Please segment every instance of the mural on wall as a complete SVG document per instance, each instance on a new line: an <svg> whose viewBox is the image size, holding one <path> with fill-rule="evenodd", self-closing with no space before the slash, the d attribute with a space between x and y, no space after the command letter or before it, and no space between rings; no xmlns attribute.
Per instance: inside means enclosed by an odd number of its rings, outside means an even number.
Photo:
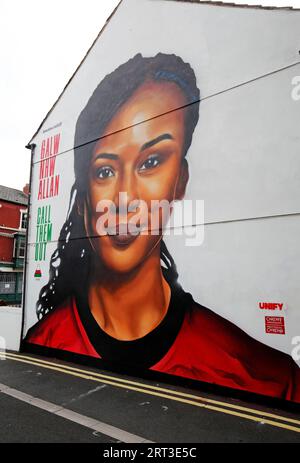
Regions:
<svg viewBox="0 0 300 463"><path fill-rule="evenodd" d="M34 270L28 273L23 347L40 346L99 359L107 366L141 370L146 369L300 402L300 369L290 353L287 339L284 348L268 341L268 336L285 338L288 329L286 315L290 306L282 294L257 288L251 279L238 280L235 271L243 273L244 266L266 270L257 251L265 231L258 230L267 219L267 214L247 214L247 204L242 192L238 198L240 175L248 176L245 164L232 168L237 153L232 154L223 174L231 169L230 188L235 188L236 201L246 217L230 218L230 204L224 207L217 221L210 218L214 188L226 197L229 188L221 186L212 160L204 155L200 137L211 115L205 105L207 99L192 57L179 56L174 46L171 53L160 50L151 54L140 50L102 76L77 113L74 123L73 140L62 122L52 126L53 135L37 133L32 190L36 237L28 245L29 265ZM214 183L203 187L204 197L195 191L204 180L205 170ZM231 274L231 283L227 289L214 283L214 274L223 281ZM278 284L275 263L269 273L274 289ZM249 174L260 158L246 157ZM249 294L253 310L243 303L245 291ZM38 267L39 276L31 293L32 276ZM218 249L210 241L215 232L215 242L229 249ZM254 190L252 198L260 208L260 196ZM244 144L251 149L252 132ZM205 6L205 11L218 11L218 7ZM242 119L234 119L238 126L246 127ZM206 130L214 144L215 133ZM208 218L202 202L208 203ZM143 2L157 10L152 1ZM242 242L248 242L251 256ZM137 6L134 0L122 3ZM254 231L252 222L260 218ZM30 229L34 236L34 218ZM226 137L232 138L234 133L226 133ZM180 3L171 6L174 12ZM238 105L246 103L238 98ZM217 268L221 256L223 263Z"/></svg>

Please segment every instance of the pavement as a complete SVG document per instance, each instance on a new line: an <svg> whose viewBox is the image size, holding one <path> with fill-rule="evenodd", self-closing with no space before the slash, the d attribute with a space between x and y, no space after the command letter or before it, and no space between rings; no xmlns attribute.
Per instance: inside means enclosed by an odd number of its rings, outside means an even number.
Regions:
<svg viewBox="0 0 300 463"><path fill-rule="evenodd" d="M204 391L149 380L145 380L35 355L7 352L5 360L0 360L0 442L52 443L141 443L145 442L164 443L300 443L300 415L299 411L277 409L263 406L259 403L248 403L239 399L221 396Z"/></svg>

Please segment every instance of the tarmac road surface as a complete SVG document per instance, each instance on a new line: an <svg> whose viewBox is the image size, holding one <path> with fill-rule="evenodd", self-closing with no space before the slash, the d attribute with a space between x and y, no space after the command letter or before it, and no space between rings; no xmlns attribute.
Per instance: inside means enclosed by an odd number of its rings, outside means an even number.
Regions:
<svg viewBox="0 0 300 463"><path fill-rule="evenodd" d="M300 442L300 412L268 408L264 406L235 399L226 398L202 391L117 374L35 355L7 352L5 360L0 360L0 442L46 442L73 443L77 442L110 443L120 442L129 443L153 442L158 443L206 443L210 442L277 443L281 442L292 443Z"/></svg>

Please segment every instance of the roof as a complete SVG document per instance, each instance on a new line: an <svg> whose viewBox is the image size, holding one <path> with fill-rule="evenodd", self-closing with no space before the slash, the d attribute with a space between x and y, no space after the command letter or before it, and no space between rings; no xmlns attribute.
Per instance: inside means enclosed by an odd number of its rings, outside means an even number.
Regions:
<svg viewBox="0 0 300 463"><path fill-rule="evenodd" d="M28 197L26 194L19 190L8 187L1 185L0 186L0 200L2 200L18 204L25 205L27 206L28 202Z"/></svg>
<svg viewBox="0 0 300 463"><path fill-rule="evenodd" d="M107 19L104 25L98 34L94 41L68 81L60 94L48 112L31 138L29 142L25 147L31 150L32 146L31 143L42 127L44 123L52 112L58 102L61 98L65 92L70 83L73 79L75 75L82 65L100 36L116 12L123 1L124 0L120 0L118 4ZM250 9L271 10L285 10L300 11L300 9L289 6L284 7L253 5L235 3L210 0L165 0L163 1L176 2L195 3L200 4L216 6L234 8L246 8Z"/></svg>

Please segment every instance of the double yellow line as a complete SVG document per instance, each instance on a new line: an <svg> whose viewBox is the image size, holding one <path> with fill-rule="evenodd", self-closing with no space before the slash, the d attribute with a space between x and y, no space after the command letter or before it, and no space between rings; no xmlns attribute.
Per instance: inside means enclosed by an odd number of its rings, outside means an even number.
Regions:
<svg viewBox="0 0 300 463"><path fill-rule="evenodd" d="M30 356L18 354L0 352L0 359L7 359L37 366L43 368L59 372L81 378L109 385L116 387L134 391L149 395L163 398L182 403L214 411L265 424L300 433L300 420L250 408L208 398L171 389L142 383L96 372L73 367L66 365L39 359Z"/></svg>

